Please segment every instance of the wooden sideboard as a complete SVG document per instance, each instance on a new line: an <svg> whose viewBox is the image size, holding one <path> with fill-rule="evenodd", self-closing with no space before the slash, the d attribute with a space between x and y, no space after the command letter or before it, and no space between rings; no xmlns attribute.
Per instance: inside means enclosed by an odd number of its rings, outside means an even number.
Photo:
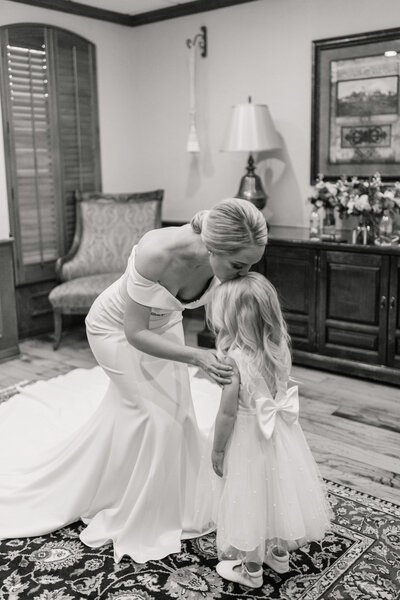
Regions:
<svg viewBox="0 0 400 600"><path fill-rule="evenodd" d="M308 228L284 227L270 227L269 240L263 260L255 266L255 270L264 273L276 287L279 294L292 341L294 363L393 384L400 384L400 246L387 247L354 245L350 243L350 232L343 232L343 242L316 242L309 239ZM213 346L213 338L206 328L198 337L199 345Z"/></svg>
<svg viewBox="0 0 400 600"><path fill-rule="evenodd" d="M0 240L0 361L2 361L19 354L17 321L14 278L13 261L13 239Z"/></svg>
<svg viewBox="0 0 400 600"><path fill-rule="evenodd" d="M400 246L387 247L354 245L350 243L350 234L345 232L343 242L311 242L307 228L271 227L269 241L260 270L268 277L278 290L292 340L294 362L341 373L396 384L400 382Z"/></svg>

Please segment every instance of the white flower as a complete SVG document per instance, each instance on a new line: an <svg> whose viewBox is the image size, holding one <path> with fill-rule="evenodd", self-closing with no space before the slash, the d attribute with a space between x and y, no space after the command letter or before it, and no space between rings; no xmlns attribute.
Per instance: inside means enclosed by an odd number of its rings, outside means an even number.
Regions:
<svg viewBox="0 0 400 600"><path fill-rule="evenodd" d="M383 198L393 201L395 197L394 192L392 189L388 189L387 191L386 189L383 195Z"/></svg>
<svg viewBox="0 0 400 600"><path fill-rule="evenodd" d="M350 199L347 205L347 210L348 214L352 214L355 206L355 203L353 198L350 198Z"/></svg>
<svg viewBox="0 0 400 600"><path fill-rule="evenodd" d="M334 198L337 194L337 188L335 184L328 182L325 183L325 185L328 193L329 192Z"/></svg>
<svg viewBox="0 0 400 600"><path fill-rule="evenodd" d="M371 207L369 203L368 196L367 194L361 194L363 195L359 196L355 199L354 205L357 210L369 212L371 209Z"/></svg>

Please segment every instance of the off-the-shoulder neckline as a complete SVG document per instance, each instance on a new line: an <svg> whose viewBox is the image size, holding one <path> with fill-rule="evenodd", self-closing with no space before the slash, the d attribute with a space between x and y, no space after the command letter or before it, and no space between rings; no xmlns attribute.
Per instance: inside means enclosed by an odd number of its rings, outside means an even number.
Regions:
<svg viewBox="0 0 400 600"><path fill-rule="evenodd" d="M204 297L211 289L218 280L217 280L215 276L211 277L208 285L199 297L194 300L186 302L180 300L161 283L158 281L154 281L147 278L142 275L137 269L135 263L135 257L137 245L132 248L133 267L136 273L139 277L153 285L158 286L161 290L165 292L178 303L183 307L190 306L188 305L199 303Z"/></svg>

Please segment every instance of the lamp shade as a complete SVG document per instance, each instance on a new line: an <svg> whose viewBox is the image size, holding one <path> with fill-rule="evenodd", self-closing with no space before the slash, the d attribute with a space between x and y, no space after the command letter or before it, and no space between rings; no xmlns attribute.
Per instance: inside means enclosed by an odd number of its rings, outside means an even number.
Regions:
<svg viewBox="0 0 400 600"><path fill-rule="evenodd" d="M226 151L239 151L256 152L280 147L280 141L274 125L267 105L254 104L250 102L245 104L239 104L232 107L229 121L225 133L221 150Z"/></svg>

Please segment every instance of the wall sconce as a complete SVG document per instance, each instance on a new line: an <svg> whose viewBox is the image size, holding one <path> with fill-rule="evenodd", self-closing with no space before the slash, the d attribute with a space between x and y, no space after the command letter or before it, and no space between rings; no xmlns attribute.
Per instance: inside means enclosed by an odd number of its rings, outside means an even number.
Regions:
<svg viewBox="0 0 400 600"><path fill-rule="evenodd" d="M252 153L279 148L280 140L275 128L267 105L252 104L250 96L248 104L233 105L224 137L221 150L229 152L235 151L244 152L249 152L247 167L247 173L242 177L236 197L249 200L261 210L266 205L267 197L260 178L255 172L255 167Z"/></svg>
<svg viewBox="0 0 400 600"><path fill-rule="evenodd" d="M204 26L200 26L200 33L196 35L193 39L188 38L186 41L186 44L189 49L195 46L197 42L201 51L201 56L206 58L207 54L207 28Z"/></svg>

